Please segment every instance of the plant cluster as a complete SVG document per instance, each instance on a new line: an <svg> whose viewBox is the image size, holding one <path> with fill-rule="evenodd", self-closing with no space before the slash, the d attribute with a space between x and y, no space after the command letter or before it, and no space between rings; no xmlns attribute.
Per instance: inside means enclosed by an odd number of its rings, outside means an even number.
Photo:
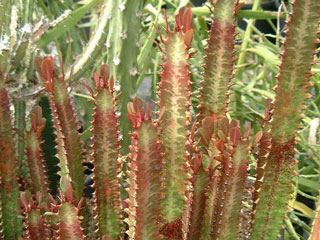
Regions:
<svg viewBox="0 0 320 240"><path fill-rule="evenodd" d="M230 88L235 71L234 67L236 38L235 23L241 4L232 0L219 0L214 3L213 16L207 45L201 87L198 96L192 90L190 63L195 53L192 46L195 33L191 8L181 7L172 28L164 11L165 34L154 24L154 31L159 33L160 41L153 41L164 56L156 96L156 112L152 105L137 98L130 99L130 94L121 81L121 94L116 88L115 79L134 74L130 60L118 68L122 54L128 54L114 47L110 54L112 61L109 65L101 64L99 72L94 74L93 81L84 83L94 108L89 133L91 139L83 137L89 132L78 133L81 125L77 119L70 92L70 79L82 74L83 61L92 61L99 54L89 45L74 65L74 69L65 73L61 58L60 73L56 70L54 57L49 56L36 58L34 65L38 76L49 98L51 114L45 118L47 109L42 106L34 106L24 133L19 133L14 138L7 84L9 80L7 52L1 57L0 94L0 194L1 231L1 239L73 239L190 240L229 239L274 240L278 238L287 215L294 190L293 180L296 175L296 139L306 102L311 96L308 92L311 86L310 78L318 41L317 34L320 21L320 2L316 0L295 0L288 25L273 101L266 100L264 118L259 121L258 131L252 130L250 122L235 119L228 114L231 92ZM59 161L60 185L56 194L49 185L48 170L43 156L48 135L44 133L47 124L53 125L56 156ZM115 5L113 1L105 1L100 20L95 29L101 35L91 41L106 41L113 45L111 32L104 36L103 29ZM85 173L84 163L89 160L92 164L93 196L86 196L85 182L88 178ZM320 211L318 207L309 240L320 240ZM119 9L139 6L130 0L126 5L116 5ZM197 96L200 105L193 106L191 98ZM124 40L135 38L127 32ZM15 112L17 122L18 111L16 107ZM118 31L114 25L111 31ZM40 44L46 43L43 37ZM20 161L21 154L26 157Z"/></svg>

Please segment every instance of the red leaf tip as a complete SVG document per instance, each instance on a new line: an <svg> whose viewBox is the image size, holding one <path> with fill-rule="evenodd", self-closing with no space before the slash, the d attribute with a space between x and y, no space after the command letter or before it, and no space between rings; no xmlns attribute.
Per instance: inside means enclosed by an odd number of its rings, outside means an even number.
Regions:
<svg viewBox="0 0 320 240"><path fill-rule="evenodd" d="M196 174L201 166L202 166L203 162L203 153L200 152L198 155L197 153L193 159L192 157L192 160L191 165L194 172Z"/></svg>
<svg viewBox="0 0 320 240"><path fill-rule="evenodd" d="M64 192L63 192L60 190L59 189L60 193L60 197L63 203L64 202L68 202L73 204L75 202L73 198L73 191L71 183L66 177L63 177L62 181L64 188Z"/></svg>
<svg viewBox="0 0 320 240"><path fill-rule="evenodd" d="M33 110L31 114L31 129L36 132L37 137L39 138L45 126L46 120L46 119L42 117L42 110L40 106L36 106Z"/></svg>
<svg viewBox="0 0 320 240"><path fill-rule="evenodd" d="M56 75L55 69L54 66L54 61L53 57L49 56L48 56L44 58L41 63L41 73L43 77L46 81L45 87L49 92L53 92L54 91L53 87L52 80Z"/></svg>
<svg viewBox="0 0 320 240"><path fill-rule="evenodd" d="M175 29L178 31L182 30L185 33L192 29L192 13L191 8L183 7L181 8L180 8L179 12L176 16L175 18L176 20Z"/></svg>
<svg viewBox="0 0 320 240"><path fill-rule="evenodd" d="M138 128L144 120L148 120L152 118L151 106L150 103L147 103L146 110L146 112L144 111L143 106L142 100L138 98L134 98L133 102L128 103L127 108L128 108L128 112L127 116L132 123L134 128Z"/></svg>
<svg viewBox="0 0 320 240"><path fill-rule="evenodd" d="M114 84L114 80L111 76L110 78L110 69L108 65L106 64L102 64L100 68L100 75L99 77L98 73L94 73L94 80L97 91L100 87L103 88L109 88L110 91L113 92Z"/></svg>
<svg viewBox="0 0 320 240"><path fill-rule="evenodd" d="M106 64L102 64L100 68L100 76L102 77L106 77L104 78L109 79L110 75L110 69L108 65Z"/></svg>
<svg viewBox="0 0 320 240"><path fill-rule="evenodd" d="M192 13L191 8L182 7L179 11L178 15L176 15L175 20L176 18L175 29L177 31L181 31L184 35L184 41L187 47L189 48L191 44L193 38L192 19Z"/></svg>

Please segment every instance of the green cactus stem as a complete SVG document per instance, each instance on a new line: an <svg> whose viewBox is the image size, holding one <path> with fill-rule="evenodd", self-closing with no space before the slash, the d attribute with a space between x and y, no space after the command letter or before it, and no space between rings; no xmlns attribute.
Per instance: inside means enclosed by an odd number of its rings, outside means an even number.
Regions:
<svg viewBox="0 0 320 240"><path fill-rule="evenodd" d="M112 240L119 239L120 231L120 185L118 175L120 171L119 154L119 140L118 119L115 110L115 100L113 86L113 79L109 79L108 69L107 65L102 65L101 70L102 74L100 78L96 73L94 77L97 93L92 95L94 98L95 104L95 108L93 124L93 152L94 174L94 183L97 208L97 215L100 237Z"/></svg>
<svg viewBox="0 0 320 240"><path fill-rule="evenodd" d="M192 240L198 240L201 235L203 229L205 209L207 199L207 195L208 187L207 187L209 180L209 175L208 170L204 168L203 163L203 154L197 154L192 160L191 166L194 173L192 180L193 188L193 195L191 208L190 221L190 226L188 231L188 235L187 239Z"/></svg>
<svg viewBox="0 0 320 240"><path fill-rule="evenodd" d="M130 137L128 134L131 128L130 123L126 117L127 111L127 105L132 99L131 97L135 92L136 81L139 74L138 71L138 65L137 60L141 43L139 41L141 24L143 15L143 0L129 1L117 0L113 0L113 6L108 35L106 42L108 59L107 60L110 67L111 74L114 78L115 83L121 86L121 94L119 98L121 115L119 119L120 125L120 130L124 140L120 142L122 146L121 152L125 154L129 152Z"/></svg>
<svg viewBox="0 0 320 240"><path fill-rule="evenodd" d="M181 229L182 225L181 219L183 214L187 207L186 192L188 191L189 181L188 171L189 167L188 140L190 121L190 105L189 101L190 95L189 85L190 85L188 65L188 60L190 56L188 50L189 50L193 35L191 9L186 8L182 8L176 18L176 22L173 32L166 26L167 39L161 39L164 46L164 56L163 70L161 74L159 97L159 105L160 109L165 108L162 124L163 130L161 137L164 147L165 158L164 175L164 198L162 202L163 206L162 214L166 223L161 232L170 239L180 239L182 235Z"/></svg>
<svg viewBox="0 0 320 240"><path fill-rule="evenodd" d="M200 100L200 104L199 108L200 112L200 120L207 116L211 116L213 115L220 118L224 116L227 110L229 95L230 80L232 79L234 70L233 66L234 58L235 32L235 11L236 3L232 0L218 0L214 6L214 15L207 47L205 61L202 86Z"/></svg>
<svg viewBox="0 0 320 240"><path fill-rule="evenodd" d="M59 170L57 173L60 177L60 184L62 179L67 179L71 182L70 173L68 167L68 162L66 152L66 150L64 146L64 139L60 124L59 123L59 119L55 106L53 99L54 98L50 98L49 101L51 106L50 107L51 112L50 115L51 119L50 119L53 126L54 132L54 137L55 145L54 149L56 152L55 156L58 160L57 166L59 166Z"/></svg>
<svg viewBox="0 0 320 240"><path fill-rule="evenodd" d="M17 200L19 197L19 188L16 169L17 161L15 151L14 139L12 131L11 118L10 114L8 93L5 87L6 78L5 78L0 71L0 182L1 180L0 189L1 215L2 221L1 226L2 234L5 239L12 240L18 239L22 233L22 222L20 218L18 218L18 213L19 205Z"/></svg>
<svg viewBox="0 0 320 240"><path fill-rule="evenodd" d="M57 152L55 138L56 140L56 136L54 133L54 128L53 124L52 113L48 97L41 97L38 103L42 110L43 117L46 119L46 124L43 130L42 135L42 140L43 142L41 146L43 152L43 156L47 172L49 185L50 189L50 193L52 193L52 195L56 195L57 191L58 180L57 171L56 167L59 161L56 157Z"/></svg>
<svg viewBox="0 0 320 240"><path fill-rule="evenodd" d="M163 154L161 150L162 145L158 136L159 134L157 126L159 122L155 125L152 121L151 105L147 104L147 112L144 112L141 100L136 98L133 102L128 104L128 116L132 123L134 130L131 134L131 143L130 147L131 151L130 156L130 160L128 174L129 178L128 181L129 185L128 190L129 199L127 200L128 208L125 210L129 216L125 221L129 224L128 236L133 240L141 240L145 239L152 240L158 240L162 239L159 233L160 229L160 224L161 218L160 213L161 193L162 161Z"/></svg>
<svg viewBox="0 0 320 240"><path fill-rule="evenodd" d="M62 202L58 207L57 205L58 212L59 226L58 230L59 238L61 240L83 240L84 236L82 230L80 221L78 217L79 215L79 210L81 203L80 201L77 208L74 204L75 202L73 199L73 191L71 185L68 185L68 182L64 182L67 184L65 184L66 190L62 197Z"/></svg>
<svg viewBox="0 0 320 240"><path fill-rule="evenodd" d="M82 150L79 132L78 131L78 123L75 116L74 111L72 107L66 84L63 77L58 77L55 71L54 66L54 61L52 57L45 57L41 63L41 69L42 75L46 81L45 87L47 91L51 94L51 104L53 105L52 110L56 111L57 120L59 124L63 137L65 152L66 150L67 163L71 179L74 192L75 201L78 203L83 195L84 183L84 175Z"/></svg>
<svg viewBox="0 0 320 240"><path fill-rule="evenodd" d="M219 176L216 175L218 174L210 174L209 177L207 189L207 196L205 204L205 207L203 219L203 223L201 233L199 239L202 240L206 240L211 238L212 236L212 229L214 225L215 211L215 207L217 203L218 197L218 193L220 184L220 180Z"/></svg>
<svg viewBox="0 0 320 240"><path fill-rule="evenodd" d="M271 147L267 162L264 168L264 175L256 205L251 239L272 240L276 239L282 225L282 221L288 209L288 202L292 197L292 193L293 189L292 180L295 175L294 169L296 162L294 158L295 150L295 139L296 133L299 127L305 102L308 97L308 90L310 86L311 69L317 41L317 34L320 18L320 2L312 0L298 0L294 2L292 16L288 24L288 30L284 46L284 51L280 68L280 72L276 89L276 98L274 104L274 108L271 125Z"/></svg>
<svg viewBox="0 0 320 240"><path fill-rule="evenodd" d="M239 231L240 217L240 213L247 174L247 164L249 157L248 137L250 129L248 127L244 136L241 136L241 131L239 126L239 122L234 120L230 122L225 118L218 123L217 139L214 144L215 152L214 160L219 162L217 170L220 176L218 194L217 200L214 212L214 219L212 227L212 235L214 239L229 239L227 240L237 239L237 235Z"/></svg>
<svg viewBox="0 0 320 240"><path fill-rule="evenodd" d="M200 229L197 237L193 238L202 240L209 239L238 239L240 216L240 210L242 206L242 202L247 174L247 164L249 157L249 149L248 138L250 130L250 125L247 126L244 134L242 136L238 121L232 120L231 122L225 118L218 120L214 115L210 117L205 117L202 121L201 126L198 130L199 137L198 148L203 157L202 164L206 161L206 181L203 185L203 190L205 193L204 205L202 210L203 214L201 221Z"/></svg>
<svg viewBox="0 0 320 240"><path fill-rule="evenodd" d="M199 142L197 148L201 155L202 153L202 169L206 161L206 166L204 169L207 173L207 182L204 191L206 195L205 203L203 207L204 208L202 220L201 224L201 231L199 235L199 239L204 240L212 238L212 228L215 216L215 207L217 204L219 189L221 180L220 178L220 174L217 170L218 161L213 161L213 157L215 156L212 151L213 144L216 140L215 136L217 131L215 131L217 119L216 116L212 116L206 117L201 121L201 126L198 130L197 135L198 133Z"/></svg>
<svg viewBox="0 0 320 240"><path fill-rule="evenodd" d="M61 178L59 179L65 178L69 180L70 182L70 173L68 167L68 162L65 148L64 147L63 133L61 132L61 128L59 124L57 113L55 110L54 105L55 104L51 104L52 112L52 120L55 130L56 140L55 138L57 154L55 155L56 157L59 161L58 165L60 170L59 170L58 174Z"/></svg>
<svg viewBox="0 0 320 240"><path fill-rule="evenodd" d="M4 36L4 34L8 34L9 32L10 13L11 11L12 0L4 0L1 2L0 11L0 36Z"/></svg>
<svg viewBox="0 0 320 240"><path fill-rule="evenodd" d="M47 180L47 174L44 167L44 162L42 154L41 145L41 135L44 128L46 120L42 116L42 111L40 106L36 106L33 111L30 118L31 124L30 130L26 132L26 150L27 162L30 178L30 189L32 194L35 195L39 192L42 197L42 202L38 204L43 204L47 205L47 195L49 190Z"/></svg>
<svg viewBox="0 0 320 240"><path fill-rule="evenodd" d="M47 227L45 223L44 217L42 213L42 208L34 202L30 193L28 192L22 192L19 200L22 207L24 211L23 213L24 215L24 222L26 229L24 239L33 240L45 240L49 239L48 231ZM38 200L37 203L42 202L41 198L42 198L41 194L39 192L37 195Z"/></svg>
<svg viewBox="0 0 320 240"><path fill-rule="evenodd" d="M17 130L18 132L15 136L15 140L16 144L18 165L19 166L18 175L18 181L21 187L21 189L25 189L26 187L27 172L28 172L26 167L25 164L25 140L24 142L25 134L25 130L26 124L25 120L26 110L26 102L20 99L15 102L14 107L15 108L14 113L14 126Z"/></svg>
<svg viewBox="0 0 320 240"><path fill-rule="evenodd" d="M257 159L256 176L256 180L254 183L254 191L252 195L253 205L252 212L254 212L256 208L256 201L257 201L262 182L263 182L264 172L264 167L268 160L268 154L270 153L271 145L271 136L270 132L271 124L270 122L271 118L271 103L272 102L268 101L266 102L264 120L261 127L263 129L257 133L253 141L252 146L253 147L257 146Z"/></svg>

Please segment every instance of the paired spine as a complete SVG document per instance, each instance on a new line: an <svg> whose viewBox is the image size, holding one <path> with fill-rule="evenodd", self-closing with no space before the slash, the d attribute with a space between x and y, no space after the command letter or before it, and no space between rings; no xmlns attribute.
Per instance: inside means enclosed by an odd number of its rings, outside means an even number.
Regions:
<svg viewBox="0 0 320 240"><path fill-rule="evenodd" d="M14 146L10 111L8 93L5 87L6 79L0 71L0 142L0 188L1 222L1 234L3 238L11 240L17 239L21 236L22 230L22 222L17 211L19 207L17 200L19 197L19 188L16 169L18 163L16 157L15 144Z"/></svg>
<svg viewBox="0 0 320 240"><path fill-rule="evenodd" d="M21 206L23 210L24 219L24 223L26 230L24 234L24 239L31 240L48 240L49 238L49 234L46 222L43 213L44 209L38 204L43 201L41 200L42 196L41 194L37 194L37 201L35 202L32 197L32 195L28 192L24 192L22 193L21 193L19 201Z"/></svg>
<svg viewBox="0 0 320 240"><path fill-rule="evenodd" d="M130 162L128 165L128 182L129 186L127 190L129 197L126 201L129 207L125 210L128 214L128 218L124 221L130 226L127 232L131 240L142 240L146 239L153 240L158 240L162 239L160 233L160 222L162 222L161 209L161 197L163 161L162 145L159 136L158 126L160 122L153 123L152 119L151 106L147 104L147 112L143 110L141 99L134 99L134 102L128 104L128 117L132 122L134 131L131 133L130 158Z"/></svg>
<svg viewBox="0 0 320 240"><path fill-rule="evenodd" d="M75 201L73 197L73 192L72 187L69 182L65 181L65 191L60 197L62 202L58 205L53 206L57 212L57 221L58 229L56 239L63 240L83 240L85 239L81 225L81 222L79 218L82 201L75 205Z"/></svg>
<svg viewBox="0 0 320 240"><path fill-rule="evenodd" d="M52 57L45 57L41 63L41 74L46 81L45 86L46 90L51 94L51 99L52 109L57 113L52 115L57 117L57 122L60 127L61 133L63 137L63 144L65 151L67 160L67 164L71 178L75 201L79 202L83 195L84 181L83 156L79 132L78 131L78 125L68 92L67 85L64 80L64 77L59 77L55 71L54 66L54 61Z"/></svg>
<svg viewBox="0 0 320 240"><path fill-rule="evenodd" d="M41 147L42 142L41 139L41 134L45 126L46 121L42 116L42 110L38 105L33 111L30 118L31 124L30 130L26 132L26 138L25 140L26 148L27 164L30 177L30 190L33 195L40 193L42 197L40 203L43 207L48 209L48 200L47 198L49 190L47 180L47 174L45 170Z"/></svg>
<svg viewBox="0 0 320 240"><path fill-rule="evenodd" d="M302 117L302 111L305 107L305 100L310 97L308 91L310 86L311 68L314 60L314 56L317 42L317 34L320 18L320 2L312 0L298 0L294 2L292 16L288 24L288 30L284 44L284 51L282 55L282 61L276 89L276 97L272 113L271 130L271 146L267 156L267 160L264 169L263 179L258 179L260 188L255 205L255 209L251 239L273 240L277 238L288 207L288 203L292 196L293 189L292 180L296 174L294 169L297 161L294 156L296 152L294 148L296 133L300 126L300 121Z"/></svg>
<svg viewBox="0 0 320 240"><path fill-rule="evenodd" d="M94 180L95 196L97 208L97 215L100 237L115 240L119 238L121 228L120 215L120 182L118 176L120 172L119 152L120 148L119 141L118 118L115 111L115 105L116 99L114 95L113 82L113 78L109 78L109 70L107 65L102 65L100 78L96 73L94 77L96 91L96 95L90 90L94 99L95 108L93 124L93 153L94 175Z"/></svg>
<svg viewBox="0 0 320 240"><path fill-rule="evenodd" d="M249 153L248 135L251 128L247 128L244 134L242 134L239 126L239 122L232 120L230 123L228 119L223 118L214 125L215 132L209 146L210 157L211 161L209 169L211 170L211 175L209 184L210 188L207 204L207 208L212 211L210 220L211 224L210 229L203 232L209 232L211 238L218 239L237 239L238 237L240 221L240 217L246 182ZM208 204L215 204L212 206L208 206Z"/></svg>
<svg viewBox="0 0 320 240"><path fill-rule="evenodd" d="M191 117L190 110L190 91L189 87L190 85L188 65L188 60L190 57L189 51L193 35L191 9L182 8L176 18L176 23L173 31L170 30L167 23L166 27L167 39L160 38L164 46L163 50L165 57L162 66L163 70L161 74L159 97L159 105L160 109L165 109L161 122L161 126L163 130L160 137L164 146L164 198L162 202L163 207L162 212L165 224L161 230L162 234L169 239L181 239L183 234L182 231L182 217L187 208L187 202L186 195L190 188L189 165L190 157L188 151L188 145L190 144L188 140Z"/></svg>
<svg viewBox="0 0 320 240"><path fill-rule="evenodd" d="M234 58L235 35L235 15L236 3L232 0L218 0L214 6L214 14L213 21L211 25L210 35L208 41L208 47L206 48L206 52L202 86L201 91L199 111L200 111L199 119L200 121L207 116L213 116L216 118L221 118L225 116L230 95L229 90L234 72L234 66L233 68L235 57Z"/></svg>

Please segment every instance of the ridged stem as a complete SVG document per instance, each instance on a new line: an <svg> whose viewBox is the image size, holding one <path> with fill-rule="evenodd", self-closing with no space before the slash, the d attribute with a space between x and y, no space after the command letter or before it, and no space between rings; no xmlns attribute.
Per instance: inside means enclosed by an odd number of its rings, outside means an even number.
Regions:
<svg viewBox="0 0 320 240"><path fill-rule="evenodd" d="M54 69L54 62L52 57L47 57L41 62L42 74L46 80L46 89L51 95L52 100L51 103L55 104L51 109L56 111L57 116L59 125L63 136L64 143L64 147L66 152L68 167L72 183L75 198L76 202L79 202L83 195L84 185L84 175L83 162L82 149L79 132L78 131L78 123L76 119L67 88L67 86L63 78L58 77Z"/></svg>
<svg viewBox="0 0 320 240"><path fill-rule="evenodd" d="M53 120L52 115L53 111L51 110L49 101L48 97L41 97L38 103L42 110L43 116L46 120L46 124L43 130L42 139L43 142L41 147L42 147L43 156L48 176L48 180L50 188L50 192L52 195L56 195L58 184L58 177L56 173L57 171L56 167L59 161L56 157L57 151L55 139L56 139L56 135L54 134L55 128L53 125Z"/></svg>
<svg viewBox="0 0 320 240"><path fill-rule="evenodd" d="M164 172L164 198L162 202L163 206L162 212L166 224L161 231L169 239L178 239L182 238L182 217L187 207L186 194L190 185L189 178L189 167L188 140L190 123L191 117L189 109L190 105L189 98L190 98L188 60L190 56L188 52L193 36L193 30L191 26L192 17L191 13L191 9L182 8L176 18L176 23L173 31L169 30L168 25L166 31L168 37L164 40L161 38L164 45L164 56L163 70L161 74L159 97L159 105L160 109L165 109L162 123L163 131L160 136L164 146L165 159Z"/></svg>
<svg viewBox="0 0 320 240"><path fill-rule="evenodd" d="M27 192L22 192L21 195L20 199L20 203L24 211L23 213L24 217L24 223L26 230L24 233L24 239L33 240L45 240L49 239L48 231L47 227L45 223L43 212L41 207L36 205L33 200L31 195Z"/></svg>
<svg viewBox="0 0 320 240"><path fill-rule="evenodd" d="M26 120L25 122L26 110L26 102L20 99L15 102L14 107L14 126L19 132L20 133L15 135L15 140L16 144L18 165L19 167L18 174L19 182L22 186L23 190L26 187L27 171L24 160L25 160L25 142L24 140L25 134Z"/></svg>
<svg viewBox="0 0 320 240"><path fill-rule="evenodd" d="M0 35L1 37L5 35L5 34L9 34L10 16L11 12L11 8L12 0L4 0L1 2L0 11Z"/></svg>
<svg viewBox="0 0 320 240"><path fill-rule="evenodd" d="M256 207L256 203L260 191L261 185L263 181L265 164L266 164L268 160L268 156L270 152L271 146L271 136L270 132L271 124L270 122L271 118L271 109L270 102L267 103L265 107L265 112L264 121L262 125L262 130L256 134L256 135L253 141L253 146L257 144L257 150L258 148L257 157L256 178L255 182L254 183L254 190L252 194L253 205L252 212L255 212Z"/></svg>
<svg viewBox="0 0 320 240"><path fill-rule="evenodd" d="M0 178L1 182L0 187L1 216L2 219L1 228L4 239L15 240L21 237L22 229L22 222L17 211L19 207L17 200L19 196L19 188L16 169L17 169L17 162L14 142L14 138L12 130L8 93L5 87L5 78L0 71Z"/></svg>
<svg viewBox="0 0 320 240"><path fill-rule="evenodd" d="M109 83L108 80L109 76L104 75L99 78L99 76L95 74L95 81L97 93L94 95L95 103L95 108L93 124L93 152L94 174L94 184L97 209L97 215L100 237L112 240L117 240L119 237L121 228L120 217L120 183L118 177L120 171L119 154L119 134L117 117L115 113L115 102L113 86L113 78Z"/></svg>
<svg viewBox="0 0 320 240"><path fill-rule="evenodd" d="M120 153L125 154L129 152L130 137L128 133L131 129L130 123L126 117L127 111L127 104L132 100L131 97L135 93L136 82L138 75L138 65L137 60L139 52L140 43L139 41L143 7L144 0L129 1L119 0L113 0L114 4L110 21L108 36L106 42L108 59L106 60L110 66L111 75L114 77L115 84L120 85L121 93L119 97L120 106L119 106L121 114L119 119L121 132L123 140L121 142L122 148Z"/></svg>
<svg viewBox="0 0 320 240"><path fill-rule="evenodd" d="M66 189L65 194L61 196L62 200L62 203L58 206L56 207L58 211L57 215L58 217L58 232L59 240L83 240L84 236L82 231L81 224L79 217L79 205L77 208L74 204L73 195L72 193L73 191L70 185L66 182Z"/></svg>
<svg viewBox="0 0 320 240"><path fill-rule="evenodd" d="M47 175L45 170L41 147L42 142L41 139L41 135L45 125L45 120L42 116L42 112L40 107L36 107L32 113L30 121L31 121L31 126L30 130L26 132L26 150L27 162L30 178L30 190L33 195L40 193L42 197L42 202L38 204L40 204L44 207L48 207L47 197L49 190L47 180Z"/></svg>
<svg viewBox="0 0 320 240"><path fill-rule="evenodd" d="M200 112L199 120L201 120L207 116L214 116L218 118L224 117L226 112L229 99L229 90L231 78L233 77L233 71L235 36L235 4L234 0L218 0L214 6L214 14L213 21L211 25L210 36L208 40L208 46L206 50L205 62L199 108Z"/></svg>
<svg viewBox="0 0 320 240"><path fill-rule="evenodd" d="M237 121L231 121L230 124L228 119L222 119L218 124L217 138L214 144L215 153L214 160L219 162L216 176L219 176L219 183L218 194L214 212L214 216L212 228L212 237L215 239L229 239L227 240L237 239L239 231L240 217L240 210L242 205L242 201L245 188L245 183L247 175L247 164L249 156L248 139L247 140L248 130L245 136L241 136L241 130Z"/></svg>
<svg viewBox="0 0 320 240"><path fill-rule="evenodd" d="M316 47L317 39L317 34L320 18L320 2L312 0L298 0L294 2L292 16L288 24L288 30L284 44L284 51L282 55L282 61L276 89L276 96L272 115L271 130L271 148L268 156L268 160L264 169L264 176L256 205L251 239L272 240L276 239L282 225L282 221L288 209L288 202L292 197L293 186L292 179L296 175L294 170L296 162L294 158L295 150L295 138L302 116L302 111L305 107L305 101L308 97L308 92L310 85L311 68Z"/></svg>
<svg viewBox="0 0 320 240"><path fill-rule="evenodd" d="M134 99L133 103L128 103L128 116L133 124L134 130L132 134L130 149L131 149L128 174L129 178L128 184L129 182L128 192L129 196L135 196L135 199L127 199L128 207L125 211L128 213L129 217L125 220L129 226L128 234L131 240L142 240L146 239L151 240L158 240L163 239L159 233L161 225L160 224L161 218L160 214L161 208L161 187L162 165L162 160L163 154L161 150L162 145L159 138L159 133L156 125L152 121L151 116L152 114L150 104L146 114L142 108L142 103L140 99Z"/></svg>
<svg viewBox="0 0 320 240"><path fill-rule="evenodd" d="M193 160L191 165L193 170L194 175L192 179L193 189L193 195L191 207L190 222L187 238L189 240L198 240L202 234L203 229L205 222L204 221L205 208L208 195L208 189L209 175L208 170L204 168L203 163L203 156L199 155L196 155Z"/></svg>

